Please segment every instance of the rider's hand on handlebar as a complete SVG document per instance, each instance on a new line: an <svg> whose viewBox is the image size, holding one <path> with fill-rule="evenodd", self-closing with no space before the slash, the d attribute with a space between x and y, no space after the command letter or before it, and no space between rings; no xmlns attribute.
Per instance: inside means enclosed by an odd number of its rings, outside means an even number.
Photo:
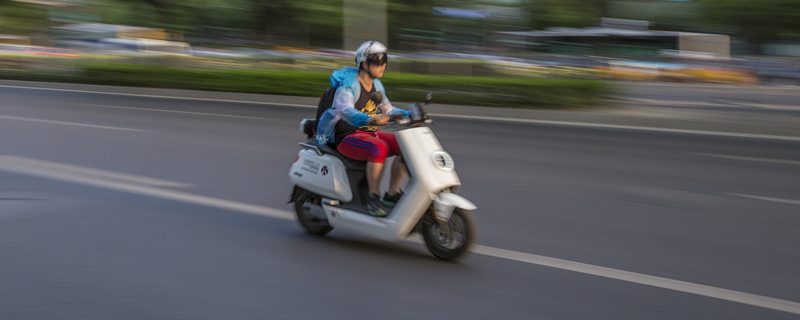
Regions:
<svg viewBox="0 0 800 320"><path fill-rule="evenodd" d="M368 122L368 125L376 125L380 126L388 124L389 120L389 116L384 114L379 114L370 118Z"/></svg>
<svg viewBox="0 0 800 320"><path fill-rule="evenodd" d="M406 117L404 114L400 113L395 113L397 114L393 114L389 115L389 121L391 122L395 122L405 118Z"/></svg>

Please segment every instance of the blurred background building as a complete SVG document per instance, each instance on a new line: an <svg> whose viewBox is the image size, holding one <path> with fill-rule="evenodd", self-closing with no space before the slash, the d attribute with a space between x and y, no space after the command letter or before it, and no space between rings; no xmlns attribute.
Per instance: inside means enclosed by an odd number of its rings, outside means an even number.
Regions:
<svg viewBox="0 0 800 320"><path fill-rule="evenodd" d="M98 23L157 29L170 34L182 34L192 43L262 47L281 46L351 50L365 38L386 41L393 50L410 50L424 49L490 51L496 46L494 33L545 30L552 28L592 28L596 27L630 29L632 24L615 25L609 21L643 21L645 30L652 30L726 35L731 36L734 54L794 54L791 48L800 38L800 17L794 0L776 0L765 3L740 0L699 0L681 1L645 0L491 0L448 1L396 0L314 0L304 1L210 0L190 1L156 0L4 0L0 13L0 34L29 37L35 44L46 44L54 35L50 28L71 24Z"/></svg>
<svg viewBox="0 0 800 320"><path fill-rule="evenodd" d="M409 59L477 59L519 70L505 74L531 74L532 66L591 67L617 65L623 60L659 63L659 67L703 63L707 66L742 69L751 72L779 72L789 74L800 54L800 14L795 0L773 0L766 2L739 0L439 0L272 0L207 0L187 1L165 0L0 0L0 43L4 52L26 51L19 46L55 47L85 52L187 55L221 58L284 57L290 58L321 57L347 58L366 39L376 39L386 43L394 53ZM748 62L724 62L731 58L752 60L777 59L786 63L780 67ZM486 68L470 65L468 72L451 67L449 73L484 75ZM391 66L416 72L437 72L430 67ZM284 65L294 60L284 60L260 66ZM239 60L228 65L249 65ZM330 64L315 64L330 69Z"/></svg>

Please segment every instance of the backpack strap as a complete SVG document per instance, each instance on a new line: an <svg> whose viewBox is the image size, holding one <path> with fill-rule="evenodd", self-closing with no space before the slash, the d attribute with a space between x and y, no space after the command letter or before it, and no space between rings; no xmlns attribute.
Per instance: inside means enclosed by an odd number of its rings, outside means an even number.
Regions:
<svg viewBox="0 0 800 320"><path fill-rule="evenodd" d="M332 107L336 91L336 89L332 87L328 87L322 95L319 102L318 107L316 114L316 121L318 122L322 113Z"/></svg>
<svg viewBox="0 0 800 320"><path fill-rule="evenodd" d="M310 120L302 122L302 131L307 134L309 138L311 138L316 135L316 132L320 117L321 117L322 113L331 108L333 103L336 91L336 88L330 87L321 95L318 105L318 108L316 114L315 120Z"/></svg>

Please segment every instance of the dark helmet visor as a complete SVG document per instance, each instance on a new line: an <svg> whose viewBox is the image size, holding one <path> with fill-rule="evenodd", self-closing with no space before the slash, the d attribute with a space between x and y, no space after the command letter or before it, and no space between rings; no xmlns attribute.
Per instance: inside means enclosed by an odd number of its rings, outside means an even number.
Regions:
<svg viewBox="0 0 800 320"><path fill-rule="evenodd" d="M373 54L369 54L367 57L366 62L369 64L376 65L380 65L387 64L388 62L388 56L384 53L375 53Z"/></svg>

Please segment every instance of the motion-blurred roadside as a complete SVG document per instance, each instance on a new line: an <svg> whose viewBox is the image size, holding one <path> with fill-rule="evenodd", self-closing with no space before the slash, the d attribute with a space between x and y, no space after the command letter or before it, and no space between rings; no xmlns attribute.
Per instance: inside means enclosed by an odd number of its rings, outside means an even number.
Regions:
<svg viewBox="0 0 800 320"><path fill-rule="evenodd" d="M746 58L720 59L671 56L668 50L654 62L593 56L546 54L539 54L532 57L520 57L435 51L393 53L388 69L393 72L441 75L522 77L531 78L584 78L641 81L751 85L765 84L800 85L800 62L776 58ZM108 39L91 45L52 47L0 43L0 77L9 72L25 72L39 69L73 71L83 64L101 62L167 66L204 69L263 69L330 70L351 64L353 52L344 50L277 47L268 49L244 47L211 48L207 47L193 47L187 43L155 40Z"/></svg>

